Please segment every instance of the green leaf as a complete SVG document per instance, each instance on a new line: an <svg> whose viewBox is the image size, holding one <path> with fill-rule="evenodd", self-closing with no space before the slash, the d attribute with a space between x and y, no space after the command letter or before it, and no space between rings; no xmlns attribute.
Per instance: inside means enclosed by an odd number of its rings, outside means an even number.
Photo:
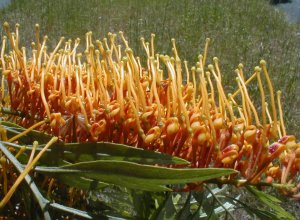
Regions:
<svg viewBox="0 0 300 220"><path fill-rule="evenodd" d="M63 183L67 183L67 185L81 189L88 190L98 190L105 187L110 185L99 181L97 181L82 177L77 178L73 178L72 174L71 176L67 174L63 174L61 175L57 175L56 177L59 181Z"/></svg>
<svg viewBox="0 0 300 220"><path fill-rule="evenodd" d="M144 191L140 191L135 189L136 190L130 190L130 197L132 201L132 205L137 215L136 217L142 219L149 219L149 217L153 208L154 206L155 208L155 202L154 197L155 199L155 193L148 192Z"/></svg>
<svg viewBox="0 0 300 220"><path fill-rule="evenodd" d="M192 194L194 198L197 203L197 207L198 206L196 210L192 216L192 219L195 220L200 218L201 212L200 212L203 205L203 201L206 199L205 196L205 191L197 192L199 191L193 191Z"/></svg>
<svg viewBox="0 0 300 220"><path fill-rule="evenodd" d="M262 202L274 211L275 216L277 216L277 219L286 219L293 220L296 218L289 213L283 209L280 205L281 201L278 199L264 192L258 190L253 187L249 186L245 187L255 196Z"/></svg>
<svg viewBox="0 0 300 220"><path fill-rule="evenodd" d="M214 197L211 199L204 199L203 203L202 204L203 209L206 214L206 217L208 217L208 219L213 220L219 220L219 218L217 214L215 212L215 207L216 201Z"/></svg>
<svg viewBox="0 0 300 220"><path fill-rule="evenodd" d="M255 215L261 219L270 219L279 220L282 218L278 218L278 217L275 213L269 212L269 211L256 208L249 206L246 204L242 202L238 199L227 196L225 197L230 200L231 200L234 205L238 204L242 205L242 207L252 218Z"/></svg>
<svg viewBox="0 0 300 220"><path fill-rule="evenodd" d="M191 195L192 195L190 191L189 193L186 200L184 205L179 211L176 216L176 219L181 220L191 219L192 214L190 210L191 206L190 199L191 199Z"/></svg>
<svg viewBox="0 0 300 220"><path fill-rule="evenodd" d="M183 159L163 153L151 151L125 145L113 143L105 142L93 143L56 143L48 150L44 154L40 160L40 164L50 166L67 165L65 164L99 160L104 160L125 161L146 164L166 164L187 165L190 163ZM2 142L15 148L21 148L21 146L10 143ZM40 145L36 151L41 151L44 146ZM27 151L31 153L32 147L27 147Z"/></svg>
<svg viewBox="0 0 300 220"><path fill-rule="evenodd" d="M100 142L96 143L72 143L66 144L62 143L53 146L51 152L55 154L59 153L62 159L66 160L72 163L77 162L75 163L97 160L105 160L126 161L145 164L189 164L189 162L183 159L165 154L160 153L120 144L105 142ZM56 154L52 157L57 156ZM47 155L44 156L47 157Z"/></svg>
<svg viewBox="0 0 300 220"><path fill-rule="evenodd" d="M7 121L0 121L0 124L3 126L14 128L24 128L14 123Z"/></svg>
<svg viewBox="0 0 300 220"><path fill-rule="evenodd" d="M36 167L36 171L55 176L59 175L66 174L75 178L83 177L117 185L128 187L134 189L138 189L150 191L162 191L171 190L164 185L175 184L179 184L204 181L235 173L237 171L230 169L205 168L195 169L197 168L182 169L168 168L155 166L136 164L136 163L121 161L114 161L98 160L96 161L84 162L58 167Z"/></svg>
<svg viewBox="0 0 300 220"><path fill-rule="evenodd" d="M226 217L227 215L227 214L232 218L230 219L234 219L234 217L226 207L224 202L224 205L222 201L220 201L220 200L217 196L216 194L222 190L214 190L214 191L209 188L209 186L205 185L205 188L209 191L211 196L213 197L217 204L218 203L220 205L217 209L222 211L223 209L226 213ZM216 213L216 210L213 211Z"/></svg>
<svg viewBox="0 0 300 220"><path fill-rule="evenodd" d="M157 209L156 213L153 214L153 216L151 216L151 219L160 220L167 220L176 219L176 210L174 204L173 205L172 195L171 193L167 193L167 194L165 197L165 199Z"/></svg>

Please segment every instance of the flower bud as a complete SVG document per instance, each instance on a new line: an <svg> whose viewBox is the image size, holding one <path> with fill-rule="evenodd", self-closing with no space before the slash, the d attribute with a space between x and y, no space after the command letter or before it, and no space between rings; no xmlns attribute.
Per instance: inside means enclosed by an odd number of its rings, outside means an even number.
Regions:
<svg viewBox="0 0 300 220"><path fill-rule="evenodd" d="M235 161L238 156L239 147L237 145L233 144L232 144L228 146L222 150L222 155L221 160L223 164L227 164L227 165L231 164Z"/></svg>
<svg viewBox="0 0 300 220"><path fill-rule="evenodd" d="M136 128L136 119L132 117L127 118L124 122L124 128L128 131L137 129Z"/></svg>
<svg viewBox="0 0 300 220"><path fill-rule="evenodd" d="M223 122L223 118L219 116L215 119L214 120L213 122L214 128L218 130L223 128L224 123Z"/></svg>
<svg viewBox="0 0 300 220"><path fill-rule="evenodd" d="M109 116L113 118L113 117L117 116L120 112L120 107L119 103L115 103L111 106L110 107L110 111Z"/></svg>
<svg viewBox="0 0 300 220"><path fill-rule="evenodd" d="M66 124L66 123L62 116L61 117L61 113L52 113L50 116L50 125L52 128L56 127L60 127Z"/></svg>
<svg viewBox="0 0 300 220"><path fill-rule="evenodd" d="M203 126L199 127L194 133L193 140L193 142L198 144L200 145L204 144L208 139L209 141L210 136L209 132L208 134L206 127L205 129L205 126Z"/></svg>
<svg viewBox="0 0 300 220"><path fill-rule="evenodd" d="M296 158L300 158L300 146L295 150L295 154Z"/></svg>
<svg viewBox="0 0 300 220"><path fill-rule="evenodd" d="M279 166L273 166L271 167L270 167L266 173L268 176L275 178L279 178L281 175L281 171Z"/></svg>
<svg viewBox="0 0 300 220"><path fill-rule="evenodd" d="M151 128L146 135L144 142L147 144L149 144L153 142L158 139L161 133L161 129L157 126L156 126L152 128Z"/></svg>
<svg viewBox="0 0 300 220"><path fill-rule="evenodd" d="M152 110L148 109L150 110L147 109L145 113L142 114L141 119L145 121L147 121L150 116L153 115L153 110L151 109Z"/></svg>
<svg viewBox="0 0 300 220"><path fill-rule="evenodd" d="M256 135L256 127L252 125L247 127L245 132L244 133L244 138L247 142L251 144L252 143L255 141Z"/></svg>
<svg viewBox="0 0 300 220"><path fill-rule="evenodd" d="M238 136L234 133L233 132L230 140L230 143L235 144L238 142Z"/></svg>
<svg viewBox="0 0 300 220"><path fill-rule="evenodd" d="M294 161L294 166L298 169L296 170L300 170L300 158L296 158Z"/></svg>
<svg viewBox="0 0 300 220"><path fill-rule="evenodd" d="M295 136L291 135L289 135L287 141L285 145L286 145L287 150L295 151L296 150L298 145L297 145Z"/></svg>
<svg viewBox="0 0 300 220"><path fill-rule="evenodd" d="M272 144L269 146L269 153L272 154L276 152L281 146L285 146L283 144L276 142Z"/></svg>
<svg viewBox="0 0 300 220"><path fill-rule="evenodd" d="M191 128L194 133L197 129L199 129L201 125L202 124L198 121L194 121L196 122L191 123Z"/></svg>
<svg viewBox="0 0 300 220"><path fill-rule="evenodd" d="M106 127L106 121L103 119L98 122L100 123L93 123L90 129L90 131L91 135L95 138L98 138L99 135L105 131Z"/></svg>
<svg viewBox="0 0 300 220"><path fill-rule="evenodd" d="M175 117L171 117L173 118L169 118L166 123L167 130L166 128L167 135L173 135L177 133L180 127L179 122L178 124L178 119Z"/></svg>
<svg viewBox="0 0 300 220"><path fill-rule="evenodd" d="M75 113L80 110L80 107L78 99L75 97L71 97L66 101L65 105L66 109L70 112L74 114Z"/></svg>
<svg viewBox="0 0 300 220"><path fill-rule="evenodd" d="M270 176L267 176L266 180L264 181L267 183L271 183L275 180Z"/></svg>
<svg viewBox="0 0 300 220"><path fill-rule="evenodd" d="M236 118L236 123L235 128L236 126L236 130L241 131L243 131L244 127L244 124L245 122L243 118L238 118L237 120Z"/></svg>

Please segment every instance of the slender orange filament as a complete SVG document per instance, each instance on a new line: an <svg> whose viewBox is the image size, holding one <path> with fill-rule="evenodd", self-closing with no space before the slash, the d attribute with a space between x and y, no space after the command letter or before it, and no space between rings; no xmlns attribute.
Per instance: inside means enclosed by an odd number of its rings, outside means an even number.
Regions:
<svg viewBox="0 0 300 220"><path fill-rule="evenodd" d="M260 92L261 96L262 115L263 123L263 130L262 134L263 144L264 148L266 145L266 123L267 125L266 118L266 112L265 99L265 95L261 79L260 74L261 69L258 67L256 67L255 70L257 73L257 78Z"/></svg>
<svg viewBox="0 0 300 220"><path fill-rule="evenodd" d="M215 79L217 83L217 86L220 96L222 100L221 102L225 103L226 107L228 108L231 120L231 121L234 127L235 121L235 117L233 112L232 107L229 103L225 95L223 88L219 79L214 70L213 66L211 65L208 66L208 67L211 72L212 72ZM225 108L223 105L223 109L224 113L222 114L225 114Z"/></svg>
<svg viewBox="0 0 300 220"><path fill-rule="evenodd" d="M144 141L145 137L145 135L143 129L141 127L140 120L138 114L138 112L133 102L131 94L132 90L131 92L131 78L129 77L126 78L128 89L128 96L130 105L135 116L137 127L138 133Z"/></svg>
<svg viewBox="0 0 300 220"><path fill-rule="evenodd" d="M156 83L156 77L157 73L153 63L153 57L151 57L150 61L152 76L153 78L152 83L152 87L151 85L154 95L157 105L157 109L158 113L157 120L158 124L161 124L161 117L162 119L161 112L161 106L160 101L157 90Z"/></svg>
<svg viewBox="0 0 300 220"><path fill-rule="evenodd" d="M193 83L194 86L193 99L192 98L194 109L196 106L196 95L197 87L195 73L196 75L196 68L194 67L191 68L192 73Z"/></svg>
<svg viewBox="0 0 300 220"><path fill-rule="evenodd" d="M155 55L155 53L154 50L155 52L154 47L154 42L155 34L152 33L151 36L151 56L154 57Z"/></svg>
<svg viewBox="0 0 300 220"><path fill-rule="evenodd" d="M36 128L46 123L49 120L45 120L41 121L33 125L24 131L13 137L6 141L8 142L12 142L16 140L30 132Z"/></svg>
<svg viewBox="0 0 300 220"><path fill-rule="evenodd" d="M211 93L211 97L213 108L216 112L217 113L218 111L216 107L215 98L215 94L214 87L212 81L211 82L210 72L207 71L206 74L206 76L208 80L210 88Z"/></svg>
<svg viewBox="0 0 300 220"><path fill-rule="evenodd" d="M242 102L244 114L246 121L245 121L247 126L249 126L251 124L252 120L250 108L245 96L244 91L240 82L240 80L237 76L236 79L236 80L239 88L241 92L242 100Z"/></svg>
<svg viewBox="0 0 300 220"><path fill-rule="evenodd" d="M252 77L247 78L249 79L245 81L244 84L247 86L252 80L256 78L256 72L255 72L250 76ZM237 91L233 93L232 97L234 98L243 90L239 89ZM240 71L239 72L241 75Z"/></svg>
<svg viewBox="0 0 300 220"><path fill-rule="evenodd" d="M45 79L44 81L45 77L45 65L43 65L42 69L41 84L41 96L45 109L48 119L50 119L50 113L51 115L48 103L45 96Z"/></svg>
<svg viewBox="0 0 300 220"><path fill-rule="evenodd" d="M176 62L176 68L178 75L177 79L178 85L178 97L180 105L181 111L182 111L184 115L187 128L187 129L191 134L192 130L190 127L190 121L188 115L183 99L182 95L182 91L181 84L182 86L181 71L181 64L178 56L178 60Z"/></svg>
<svg viewBox="0 0 300 220"><path fill-rule="evenodd" d="M7 170L7 164L6 159L3 155L0 159L1 169L2 167L3 183L3 194L6 195L8 191L8 185Z"/></svg>
<svg viewBox="0 0 300 220"><path fill-rule="evenodd" d="M80 107L82 112L85 119L86 125L89 126L88 121L88 119L87 114L82 101L82 97L80 95L80 84L79 73L78 68L79 70L78 66L75 66L76 80L76 95L79 102Z"/></svg>
<svg viewBox="0 0 300 220"><path fill-rule="evenodd" d="M247 88L244 81L243 80L239 72L240 71L236 71L239 78L241 84L244 91L245 97L247 101L247 103L249 103L251 109L254 115L254 116L256 123L257 126L261 126L257 112L250 98L248 93Z"/></svg>
<svg viewBox="0 0 300 220"><path fill-rule="evenodd" d="M188 63L186 60L184 61L186 76L186 83L187 85L190 81L190 80L189 77L190 79L189 75L190 75L188 67Z"/></svg>
<svg viewBox="0 0 300 220"><path fill-rule="evenodd" d="M269 89L271 99L271 103L273 116L274 124L274 128L277 129L277 115L275 103L274 92L273 86L269 76L269 74L266 67L266 61L262 60L261 59L260 64L261 66L264 74L266 78Z"/></svg>
<svg viewBox="0 0 300 220"><path fill-rule="evenodd" d="M286 136L286 130L284 122L283 115L281 100L281 96L282 92L281 91L277 91L277 99L279 111L280 119L280 123L282 130L283 137L284 136Z"/></svg>
<svg viewBox="0 0 300 220"><path fill-rule="evenodd" d="M32 163L34 156L36 150L38 146L38 142L36 141L34 141L32 145L32 149L29 159L27 163L27 166Z"/></svg>
<svg viewBox="0 0 300 220"><path fill-rule="evenodd" d="M210 38L206 38L205 46L203 58L203 64L201 65L205 66L206 65L206 61L208 52L208 47L210 42Z"/></svg>

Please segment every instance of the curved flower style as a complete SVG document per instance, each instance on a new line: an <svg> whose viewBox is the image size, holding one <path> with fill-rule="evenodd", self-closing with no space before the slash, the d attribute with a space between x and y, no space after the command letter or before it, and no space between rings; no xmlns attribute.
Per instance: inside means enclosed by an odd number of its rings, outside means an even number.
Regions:
<svg viewBox="0 0 300 220"><path fill-rule="evenodd" d="M222 80L218 58L213 58L213 64L206 65L208 45L211 40L207 39L203 55L199 55L197 64L189 70L187 62L182 62L176 48L176 42L172 38L173 56L155 54L154 44L155 34L151 35L150 43L141 40L146 53L146 60L135 56L122 32L118 40L115 34L108 33L108 39L94 41L91 32L86 34L86 47L83 54L78 52L80 40L76 39L74 43L70 40L63 45L63 37L52 52L48 52L46 35L40 42L39 25L36 26L36 42L32 42L32 51L31 58L27 58L28 50L19 47L19 32L17 24L15 33L11 33L7 22L4 26L12 49L9 53L5 53L8 46L7 37L3 38L1 53L2 78L1 97L2 106L23 113L25 117L12 116L8 118L25 127L30 127L38 120L49 119L50 123L43 124L39 129L58 136L65 142L77 142L106 141L125 144L170 154L189 160L192 167L216 167L233 168L240 171L240 185L248 183L254 184L258 182L290 184L295 182L295 177L300 167L300 145L294 137L286 134L281 105L281 92L277 91L277 101L267 69L266 63L263 59L249 79L245 79L242 63L236 70L237 92L226 95ZM257 79L261 100L261 113L257 112L246 86L254 79ZM294 187L288 190L284 188L282 192L287 195L295 194L298 188ZM269 110L266 98L266 87L269 93L271 110ZM266 79L267 85L263 87L262 76ZM237 177L230 176L225 180L229 181ZM118 44L121 39L125 47Z"/></svg>

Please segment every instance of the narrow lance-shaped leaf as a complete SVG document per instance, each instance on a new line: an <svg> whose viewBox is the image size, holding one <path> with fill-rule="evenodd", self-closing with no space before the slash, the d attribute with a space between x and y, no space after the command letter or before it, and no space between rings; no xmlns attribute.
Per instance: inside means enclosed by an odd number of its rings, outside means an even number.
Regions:
<svg viewBox="0 0 300 220"><path fill-rule="evenodd" d="M241 205L244 210L253 218L254 216L255 215L261 219L267 219L280 220L283 218L281 218L274 213L267 210L259 209L261 208L256 208L249 206L246 204L240 201L239 198L233 198L229 196L226 196L227 199L231 200L231 202L237 204Z"/></svg>
<svg viewBox="0 0 300 220"><path fill-rule="evenodd" d="M58 167L37 167L36 171L55 176L65 175L67 174L76 178L83 177L117 185L120 185L131 188L152 191L161 191L170 190L164 185L179 184L205 181L234 173L235 171L231 169L216 168L184 169L169 168L138 164L130 162L120 161L113 161L100 160L96 161L84 162Z"/></svg>
<svg viewBox="0 0 300 220"><path fill-rule="evenodd" d="M284 219L293 220L296 218L289 213L283 209L280 205L281 201L278 199L264 192L258 190L251 186L247 186L246 188L262 202L274 211L275 215L279 218L277 219Z"/></svg>
<svg viewBox="0 0 300 220"><path fill-rule="evenodd" d="M186 165L190 163L183 159L170 155L129 146L120 144L105 142L99 142L97 143L57 143L51 147L51 149L45 153L43 157L40 159L40 163L44 165L50 165L55 166L64 164L63 160L67 161L70 163L75 163L89 161L102 160L126 161L147 164L177 164ZM12 146L17 148L21 146L7 143ZM36 150L40 150L44 147L42 145ZM31 152L32 147L28 147L27 150Z"/></svg>

